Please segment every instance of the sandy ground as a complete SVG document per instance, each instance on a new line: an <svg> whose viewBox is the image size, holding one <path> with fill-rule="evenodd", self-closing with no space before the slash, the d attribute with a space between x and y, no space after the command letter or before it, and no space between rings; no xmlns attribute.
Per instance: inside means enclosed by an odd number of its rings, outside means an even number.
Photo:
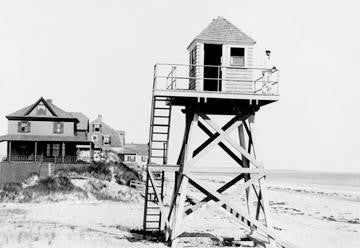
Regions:
<svg viewBox="0 0 360 248"><path fill-rule="evenodd" d="M7 203L0 204L0 247L139 247L167 247L160 243L143 240L141 236L130 233L130 229L140 229L142 224L142 202L136 203L127 203L107 201L87 201L85 202L70 202L34 204L30 203L23 204ZM269 185L268 197L270 202L272 217L276 232L285 239L295 244L299 247L314 248L325 247L329 248L352 247L359 247L360 239L360 192L336 192L323 190L317 191L299 187L287 187L279 185ZM221 210L208 208L185 222L186 231L189 235L198 237L181 243L185 247L209 247L210 241L219 237L240 237L245 233L226 215ZM242 196L237 198L239 206L245 206Z"/></svg>

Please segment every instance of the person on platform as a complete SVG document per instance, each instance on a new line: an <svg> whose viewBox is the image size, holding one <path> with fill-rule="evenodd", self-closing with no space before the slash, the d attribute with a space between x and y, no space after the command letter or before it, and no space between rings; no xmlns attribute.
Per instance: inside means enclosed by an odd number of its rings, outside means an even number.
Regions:
<svg viewBox="0 0 360 248"><path fill-rule="evenodd" d="M265 94L272 94L273 75L273 71L274 73L276 69L276 67L272 65L271 58L271 52L270 50L266 50L265 53L266 55L264 63L264 69L262 73L263 74L263 78L262 83L263 81L262 89L262 93Z"/></svg>

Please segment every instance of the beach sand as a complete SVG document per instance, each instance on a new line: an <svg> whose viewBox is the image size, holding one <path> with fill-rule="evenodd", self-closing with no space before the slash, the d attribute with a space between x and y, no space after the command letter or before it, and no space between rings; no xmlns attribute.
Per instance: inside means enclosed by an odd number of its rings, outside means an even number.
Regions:
<svg viewBox="0 0 360 248"><path fill-rule="evenodd" d="M163 244L143 239L141 235L131 233L130 229L141 229L143 214L143 202L133 203L127 203L111 201L89 201L77 202L69 201L57 203L4 203L0 204L0 247L127 247L167 247ZM275 232L284 239L300 247L309 248L328 247L326 248L359 247L360 241L360 191L352 188L343 188L339 189L323 186L315 187L314 185L284 182L277 180L268 180L268 196L272 221L274 225ZM233 220L220 209L208 207L185 222L185 231L190 238L183 238L179 245L185 247L214 247L215 241L222 237L240 237L246 234ZM236 188L234 188L235 200L240 207L246 207L243 194L236 193ZM218 186L227 179L219 180L206 179L212 187ZM194 197L201 198L202 194L194 192Z"/></svg>

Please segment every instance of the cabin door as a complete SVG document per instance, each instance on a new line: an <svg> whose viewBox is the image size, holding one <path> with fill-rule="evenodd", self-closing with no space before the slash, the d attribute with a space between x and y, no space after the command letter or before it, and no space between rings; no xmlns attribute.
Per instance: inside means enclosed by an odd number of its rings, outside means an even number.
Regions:
<svg viewBox="0 0 360 248"><path fill-rule="evenodd" d="M221 86L222 82L221 77L221 65L222 49L222 45L214 44L204 44L204 85L203 89L206 91L221 91Z"/></svg>

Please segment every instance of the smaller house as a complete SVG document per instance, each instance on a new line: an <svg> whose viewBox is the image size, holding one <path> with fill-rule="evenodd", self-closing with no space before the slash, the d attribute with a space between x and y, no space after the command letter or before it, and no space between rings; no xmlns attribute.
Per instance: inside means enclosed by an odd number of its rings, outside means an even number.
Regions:
<svg viewBox="0 0 360 248"><path fill-rule="evenodd" d="M146 144L142 144L128 143L130 144L125 144L125 145L124 149L119 150L118 153L120 157L120 160L126 163L136 163L144 167L147 163L148 157L148 145Z"/></svg>
<svg viewBox="0 0 360 248"><path fill-rule="evenodd" d="M103 121L102 115L98 115L98 117L94 121L90 122L90 129L88 135L88 140L94 142L94 149L99 152L106 151L111 151L116 152L125 147L125 132L114 129Z"/></svg>

